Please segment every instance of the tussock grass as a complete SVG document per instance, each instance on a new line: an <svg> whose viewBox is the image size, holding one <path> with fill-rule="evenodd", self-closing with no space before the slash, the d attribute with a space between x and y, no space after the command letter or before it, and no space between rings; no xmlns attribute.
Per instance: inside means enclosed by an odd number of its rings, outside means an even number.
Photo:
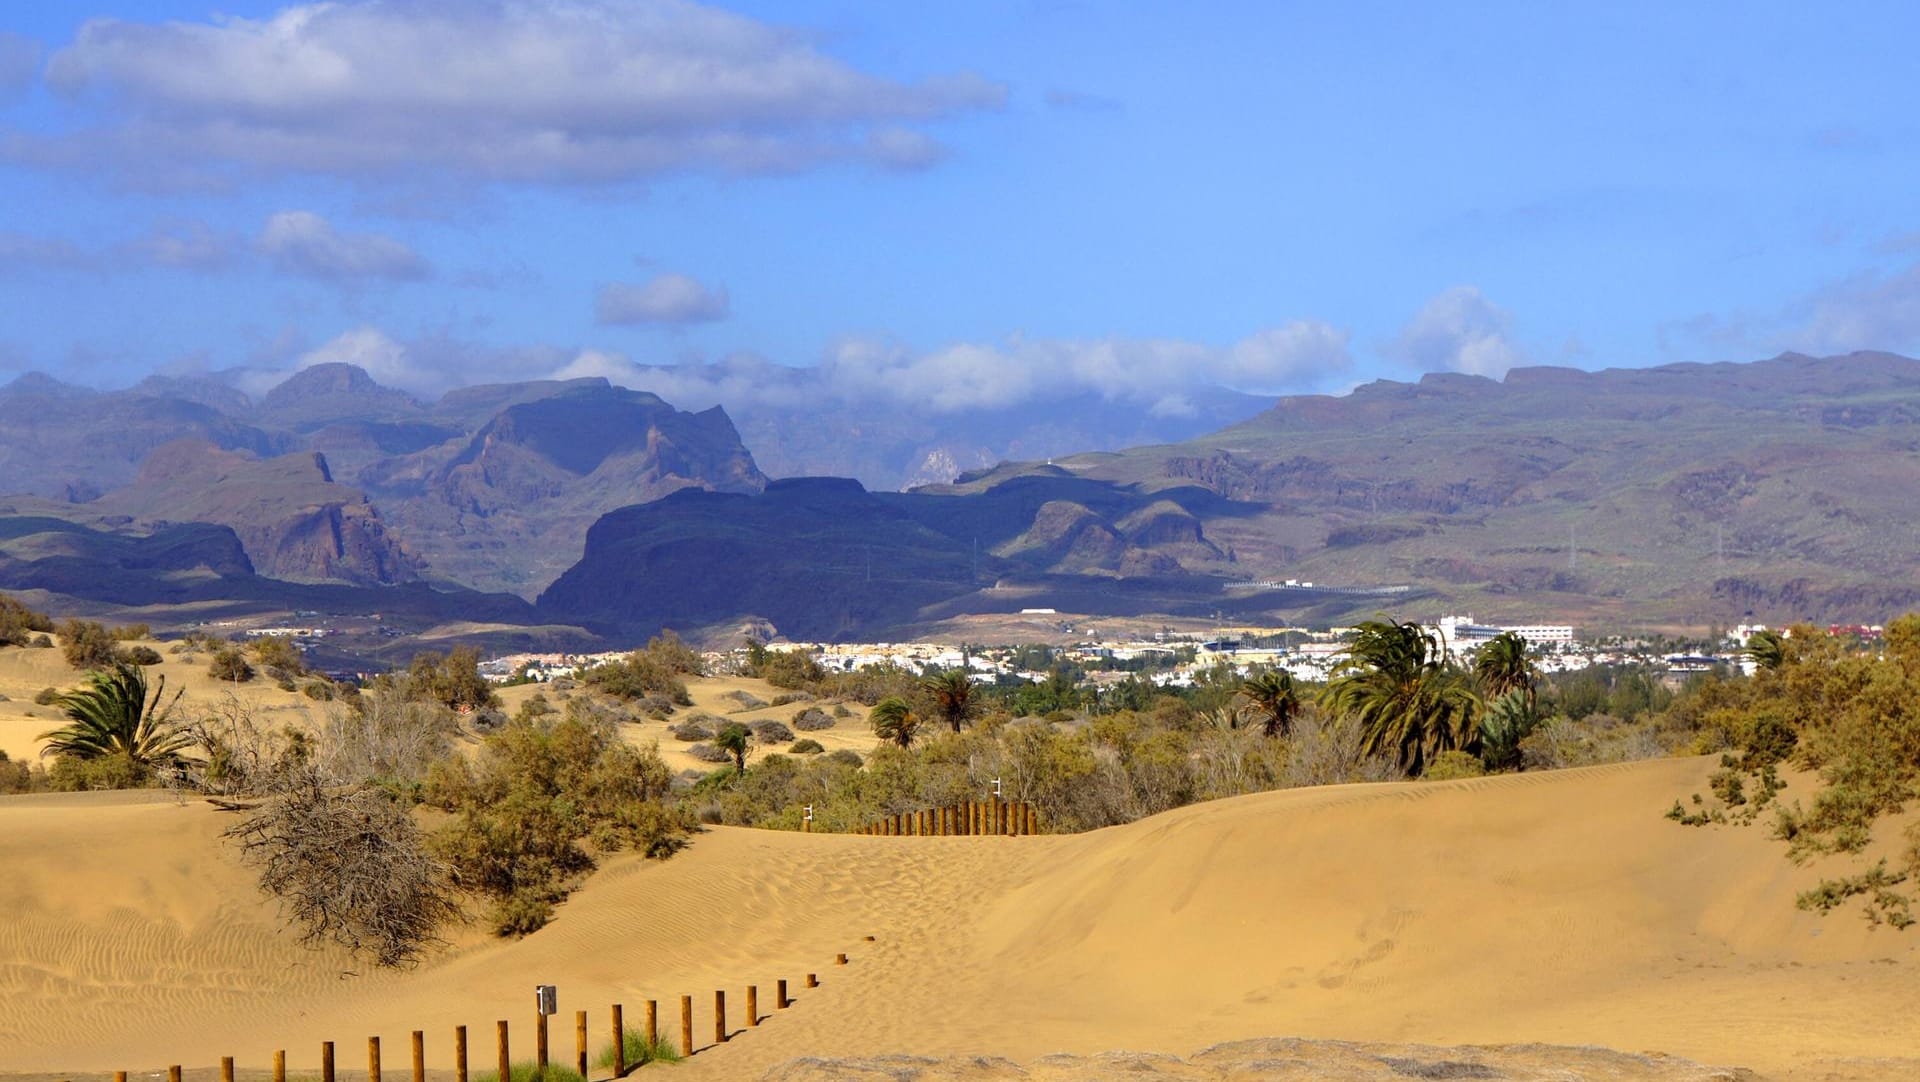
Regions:
<svg viewBox="0 0 1920 1082"><path fill-rule="evenodd" d="M623 1030L624 1059L628 1070L654 1062L673 1063L681 1062L681 1055L664 1034L650 1045L644 1032L630 1027ZM595 1064L600 1067L611 1069L613 1062L613 1048L603 1048Z"/></svg>

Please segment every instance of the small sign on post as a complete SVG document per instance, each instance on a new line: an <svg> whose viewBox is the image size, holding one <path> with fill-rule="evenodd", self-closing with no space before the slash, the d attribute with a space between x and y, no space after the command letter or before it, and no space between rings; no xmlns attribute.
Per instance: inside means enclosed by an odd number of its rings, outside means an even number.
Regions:
<svg viewBox="0 0 1920 1082"><path fill-rule="evenodd" d="M557 987L552 985L536 985L536 1009L538 1014L542 1016L550 1016L557 1013Z"/></svg>
<svg viewBox="0 0 1920 1082"><path fill-rule="evenodd" d="M813 806L809 804L805 806L805 812L803 820L803 831L810 832L811 828L811 824L814 819Z"/></svg>

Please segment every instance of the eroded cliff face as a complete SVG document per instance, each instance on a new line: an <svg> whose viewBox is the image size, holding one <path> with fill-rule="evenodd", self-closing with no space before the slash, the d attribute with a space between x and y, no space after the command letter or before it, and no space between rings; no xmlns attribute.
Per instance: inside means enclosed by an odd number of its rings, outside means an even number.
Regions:
<svg viewBox="0 0 1920 1082"><path fill-rule="evenodd" d="M468 437L374 464L360 475L392 522L437 574L480 588L530 594L546 586L581 557L588 526L603 514L689 488L736 493L759 492L767 483L725 412L718 407L697 413L678 410L656 396L598 384L562 387L547 397L507 405Z"/></svg>
<svg viewBox="0 0 1920 1082"><path fill-rule="evenodd" d="M360 585L391 585L419 578L420 564L389 532L380 515L359 489L335 482L324 454L305 452L265 459L223 450L200 440L181 440L163 446L150 455L134 482L99 499L98 505L146 522L207 522L231 527L259 575L293 581L338 582Z"/></svg>

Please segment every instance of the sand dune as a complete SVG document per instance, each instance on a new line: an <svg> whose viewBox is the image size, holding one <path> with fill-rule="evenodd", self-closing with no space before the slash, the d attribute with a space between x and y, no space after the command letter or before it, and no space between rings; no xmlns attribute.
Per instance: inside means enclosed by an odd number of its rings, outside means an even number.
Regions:
<svg viewBox="0 0 1920 1082"><path fill-rule="evenodd" d="M1792 899L1818 872L1789 866L1761 831L1681 829L1659 818L1672 797L1699 787L1711 764L1687 760L1466 782L1306 789L1201 805L1089 836L1012 839L891 839L716 829L668 863L612 860L547 930L514 944L469 937L415 973L369 975L343 956L299 951L216 836L228 819L205 806L75 797L0 799L0 1003L0 1072L79 1072L214 1063L221 1054L261 1066L276 1047L308 1067L329 1037L356 1066L364 1037L378 1033L399 1065L408 1030L428 1030L430 1063L446 1066L445 1035L456 1022L475 1028L477 1062L491 1062L492 1020L513 1019L525 1052L530 985L557 983L568 1022L555 1047L571 1050L571 1010L590 1006L597 1048L607 1005L696 995L704 1041L713 988L741 989L818 970L825 983L764 1024L672 1071L684 1079L756 1078L798 1056L997 1056L1019 1061L1124 1048L1188 1054L1216 1042L1268 1037L1451 1044L1559 1043L1667 1053L1792 1079L1920 1077L1911 1005L1920 1000L1920 935L1871 928L1851 913L1820 919L1795 911Z"/></svg>

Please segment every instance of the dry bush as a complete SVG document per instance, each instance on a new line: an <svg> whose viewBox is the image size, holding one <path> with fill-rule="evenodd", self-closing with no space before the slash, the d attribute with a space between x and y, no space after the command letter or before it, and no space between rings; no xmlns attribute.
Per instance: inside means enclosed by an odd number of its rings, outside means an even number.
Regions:
<svg viewBox="0 0 1920 1082"><path fill-rule="evenodd" d="M703 741L711 738L716 731L713 727L702 720L703 716L690 719L670 727L668 731L675 739L688 742Z"/></svg>
<svg viewBox="0 0 1920 1082"><path fill-rule="evenodd" d="M837 725L837 718L816 707L809 707L795 714L792 720L792 728L802 731L818 731L832 728Z"/></svg>
<svg viewBox="0 0 1920 1082"><path fill-rule="evenodd" d="M307 762L281 772L283 790L226 833L260 869L262 887L277 898L305 944L332 942L373 957L383 967L416 965L426 949L439 942L438 929L459 916L446 866L427 853L420 830L407 809L389 793L367 785L339 788L326 783L320 770Z"/></svg>
<svg viewBox="0 0 1920 1082"><path fill-rule="evenodd" d="M765 701L749 692L742 690L738 690L728 693L726 697L738 704L731 713L746 712L762 708L768 705Z"/></svg>
<svg viewBox="0 0 1920 1082"><path fill-rule="evenodd" d="M711 744L699 743L693 745L687 749L687 754L698 761L712 763L726 763L731 762L731 756L725 751Z"/></svg>
<svg viewBox="0 0 1920 1082"><path fill-rule="evenodd" d="M784 743L792 741L795 737L794 731L784 724L774 720L763 720L752 723L748 726L754 738L763 744Z"/></svg>
<svg viewBox="0 0 1920 1082"><path fill-rule="evenodd" d="M1297 718L1288 741L1288 758L1280 773L1279 784L1285 788L1392 780L1402 775L1395 765L1383 757L1366 754L1361 726L1350 718L1331 716L1309 709Z"/></svg>
<svg viewBox="0 0 1920 1082"><path fill-rule="evenodd" d="M369 782L409 784L423 781L435 763L446 757L459 727L457 716L438 702L405 698L391 693L363 695L351 708L332 704L321 715L314 734L315 759L324 776L336 785Z"/></svg>

